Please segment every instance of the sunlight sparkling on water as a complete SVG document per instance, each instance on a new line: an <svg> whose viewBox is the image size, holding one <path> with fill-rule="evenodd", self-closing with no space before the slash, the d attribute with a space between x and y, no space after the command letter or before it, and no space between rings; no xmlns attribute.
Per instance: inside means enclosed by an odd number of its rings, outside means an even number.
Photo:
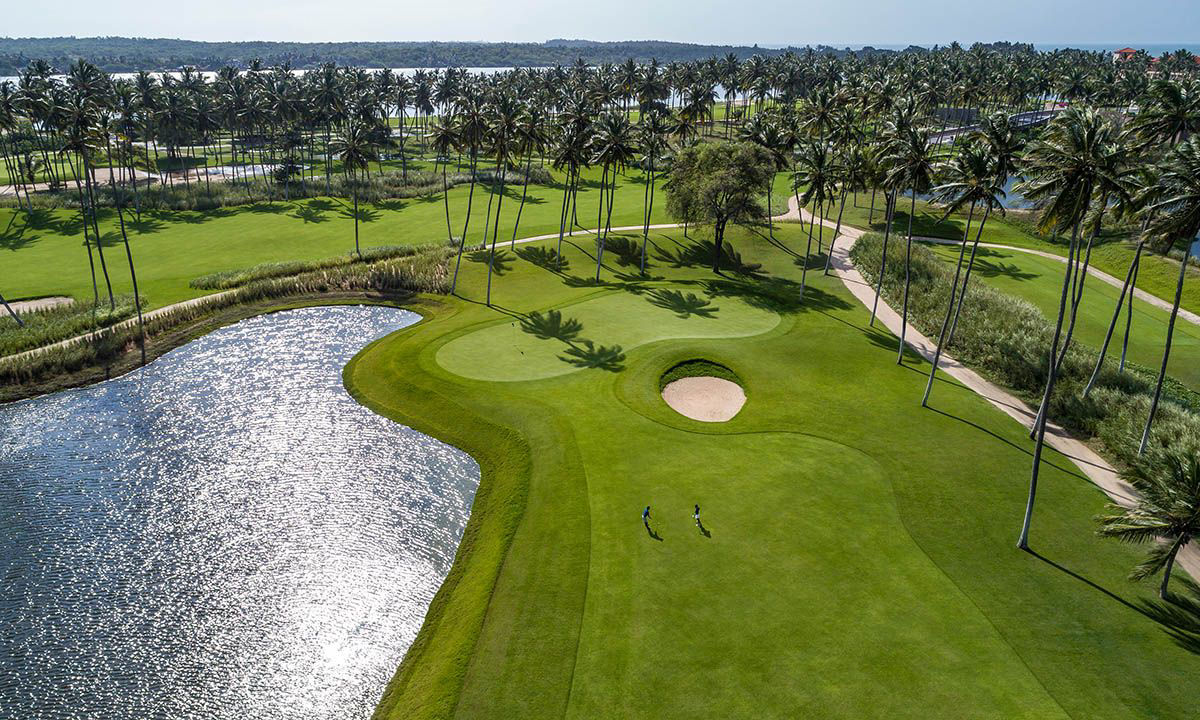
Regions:
<svg viewBox="0 0 1200 720"><path fill-rule="evenodd" d="M413 638L458 546L478 481L478 466L465 453L376 415L352 400L341 385L341 368L367 342L420 319L411 312L379 307L331 307L296 310L250 319L201 338L131 375L103 384L0 408L0 718L39 720L53 718L367 718Z"/></svg>

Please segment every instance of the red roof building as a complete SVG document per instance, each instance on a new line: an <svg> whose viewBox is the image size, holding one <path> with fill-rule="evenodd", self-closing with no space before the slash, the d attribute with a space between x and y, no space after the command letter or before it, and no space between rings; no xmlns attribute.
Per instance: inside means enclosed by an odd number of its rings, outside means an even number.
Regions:
<svg viewBox="0 0 1200 720"><path fill-rule="evenodd" d="M1113 51L1112 56L1113 62L1123 62L1129 60L1138 51L1132 48L1128 47Z"/></svg>

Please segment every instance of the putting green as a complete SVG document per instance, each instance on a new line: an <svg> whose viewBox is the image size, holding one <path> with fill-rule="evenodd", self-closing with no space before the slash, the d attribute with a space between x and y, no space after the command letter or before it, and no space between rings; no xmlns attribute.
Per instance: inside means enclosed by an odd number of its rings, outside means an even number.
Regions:
<svg viewBox="0 0 1200 720"><path fill-rule="evenodd" d="M591 367L619 369L626 351L652 342L669 339L695 339L748 337L768 332L780 324L779 314L751 306L736 297L722 297L718 301L693 291L664 287L637 294L610 294L482 328L451 340L439 349L435 358L442 367L462 377L490 381L525 381L552 377Z"/></svg>

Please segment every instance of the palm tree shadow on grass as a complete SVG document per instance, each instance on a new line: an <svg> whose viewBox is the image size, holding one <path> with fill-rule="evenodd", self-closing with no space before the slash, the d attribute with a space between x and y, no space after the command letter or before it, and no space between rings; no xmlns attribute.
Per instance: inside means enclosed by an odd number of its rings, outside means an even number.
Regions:
<svg viewBox="0 0 1200 720"><path fill-rule="evenodd" d="M681 319L687 319L693 316L705 318L715 318L719 308L712 305L710 300L691 293L685 294L680 290L658 289L650 292L647 299L652 305L672 311Z"/></svg>
<svg viewBox="0 0 1200 720"><path fill-rule="evenodd" d="M359 222L366 223L377 221L381 216L379 212L366 206L360 205L357 213ZM353 208L345 208L339 213L344 217L348 219L354 219L355 215Z"/></svg>
<svg viewBox="0 0 1200 720"><path fill-rule="evenodd" d="M140 234L148 234L160 232L166 228L166 224L145 214L142 218L138 219L136 217L126 221L126 226Z"/></svg>
<svg viewBox="0 0 1200 720"><path fill-rule="evenodd" d="M605 242L605 253L617 258L617 265L624 267L640 267L641 259L641 244L628 237L619 235L609 235Z"/></svg>
<svg viewBox="0 0 1200 720"><path fill-rule="evenodd" d="M706 294L713 298L725 297L738 298L752 307L782 314L812 311L848 310L853 306L844 299L810 285L801 293L800 284L789 279L776 277L759 277L755 279L735 278L712 279L701 281Z"/></svg>
<svg viewBox="0 0 1200 720"><path fill-rule="evenodd" d="M517 248L515 253L519 258L544 269L557 274L564 274L570 267L568 259L564 256L560 256L555 249L542 246L530 245Z"/></svg>
<svg viewBox="0 0 1200 720"><path fill-rule="evenodd" d="M559 359L577 367L598 369L610 372L618 372L624 368L625 355L620 345L606 346L597 346L590 340L582 340L572 344Z"/></svg>
<svg viewBox="0 0 1200 720"><path fill-rule="evenodd" d="M326 222L330 219L326 215L327 210L315 206L311 203L306 205L298 205L289 217L300 220L307 224L309 223L316 224Z"/></svg>
<svg viewBox="0 0 1200 720"><path fill-rule="evenodd" d="M40 235L26 232L33 226L28 223L16 227L16 220L19 213L14 213L10 218L8 225L0 235L0 249L17 250L27 247L40 239Z"/></svg>
<svg viewBox="0 0 1200 720"><path fill-rule="evenodd" d="M1200 585L1190 578L1180 576L1176 582L1184 585L1190 596L1173 593L1170 601L1150 600L1141 600L1139 604L1142 612L1162 625L1169 636L1181 647L1195 654L1200 654Z"/></svg>
<svg viewBox="0 0 1200 720"><path fill-rule="evenodd" d="M1030 549L1029 554L1130 609L1159 624L1177 645L1194 654L1200 654L1200 585L1190 578L1181 577L1177 580L1187 588L1188 596L1173 593L1169 601L1142 599L1131 602L1084 576Z"/></svg>
<svg viewBox="0 0 1200 720"><path fill-rule="evenodd" d="M512 257L504 250L497 250L492 261L492 270L495 275L499 276L505 274L510 268L509 263L512 263ZM472 252L467 255L467 259L472 262L484 264L488 264L489 261L490 251L486 249L481 249Z"/></svg>
<svg viewBox="0 0 1200 720"><path fill-rule="evenodd" d="M1023 281L1034 279L1038 277L1036 273L1021 271L1017 264L986 260L977 256L975 263L975 273L987 278L1003 277Z"/></svg>
<svg viewBox="0 0 1200 720"><path fill-rule="evenodd" d="M656 248L654 255L655 259L674 268L695 267L712 267L715 251L715 242L711 240L698 240L688 244L681 244L673 253L670 249ZM762 277L761 265L756 263L746 263L729 242L724 242L722 248L719 265L722 272L732 272L739 275L757 277Z"/></svg>
<svg viewBox="0 0 1200 720"><path fill-rule="evenodd" d="M543 314L536 310L520 320L521 330L541 339L555 339L570 344L577 339L582 330L582 324L575 318L564 318L560 310L553 309Z"/></svg>

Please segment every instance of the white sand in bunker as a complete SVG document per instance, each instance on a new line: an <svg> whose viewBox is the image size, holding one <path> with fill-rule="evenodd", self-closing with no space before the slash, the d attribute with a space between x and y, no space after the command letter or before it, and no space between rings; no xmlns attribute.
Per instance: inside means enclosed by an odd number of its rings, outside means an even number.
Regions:
<svg viewBox="0 0 1200 720"><path fill-rule="evenodd" d="M725 422L737 415L747 401L743 388L736 383L720 378L708 376L682 378L671 382L662 389L662 397L669 406L686 417L703 422Z"/></svg>

